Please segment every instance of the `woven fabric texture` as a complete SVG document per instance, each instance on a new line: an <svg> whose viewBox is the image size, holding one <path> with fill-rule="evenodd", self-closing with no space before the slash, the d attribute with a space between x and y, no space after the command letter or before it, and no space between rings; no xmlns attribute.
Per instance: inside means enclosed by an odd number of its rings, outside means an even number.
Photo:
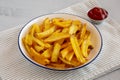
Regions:
<svg viewBox="0 0 120 80"><path fill-rule="evenodd" d="M3 80L89 80L97 78L99 76L111 71L120 67L120 28L119 24L109 17L108 18L108 19L101 24L100 25L96 25L98 28L102 36L103 40L103 46L102 51L101 51L99 56L90 64L86 66L83 68L75 70L62 72L63 71L57 71L47 70L37 66L31 63L23 57L18 47L18 35L23 25L18 26L11 29L10 29L0 32L0 75ZM86 19L88 19L88 18L86 14L88 10L95 6L100 6L100 4L95 0L89 0L87 1L73 5L69 7L59 11L56 13L68 13L78 15Z"/></svg>

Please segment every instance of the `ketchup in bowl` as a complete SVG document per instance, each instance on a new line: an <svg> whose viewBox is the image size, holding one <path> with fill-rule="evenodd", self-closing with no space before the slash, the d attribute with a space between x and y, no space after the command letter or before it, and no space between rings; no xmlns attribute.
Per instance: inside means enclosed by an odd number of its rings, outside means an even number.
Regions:
<svg viewBox="0 0 120 80"><path fill-rule="evenodd" d="M92 8L90 11L89 9L87 16L88 14L88 17L96 22L96 21L100 21L99 22L107 18L108 14L108 12L104 9L99 7L96 7Z"/></svg>

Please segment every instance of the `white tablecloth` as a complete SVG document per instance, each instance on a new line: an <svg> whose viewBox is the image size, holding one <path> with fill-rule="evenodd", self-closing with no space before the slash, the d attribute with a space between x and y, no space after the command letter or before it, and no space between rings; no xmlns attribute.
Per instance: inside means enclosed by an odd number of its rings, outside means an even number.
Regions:
<svg viewBox="0 0 120 80"><path fill-rule="evenodd" d="M10 80L50 80L83 80L94 79L98 77L99 76L116 69L120 67L120 40L120 25L112 19L109 16L108 19L106 21L99 25L96 25L100 31L102 35L103 39L103 46L102 50L100 54L92 63L88 65L83 68L71 71L60 72L56 71L47 70L37 66L27 61L21 54L19 50L17 45L18 43L18 35L20 30L23 26L24 25L20 25L14 28L0 32L0 75L3 80L9 79ZM61 10L57 12L68 13L78 15L87 19L89 18L86 16L86 12L91 8L99 5L97 1L96 3L96 0L89 0L82 3L77 3L79 4L74 5L62 10Z"/></svg>

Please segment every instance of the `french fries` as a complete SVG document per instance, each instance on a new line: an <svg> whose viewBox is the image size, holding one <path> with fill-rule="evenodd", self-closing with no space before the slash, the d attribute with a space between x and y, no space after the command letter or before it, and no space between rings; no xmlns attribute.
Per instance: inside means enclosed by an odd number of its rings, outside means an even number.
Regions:
<svg viewBox="0 0 120 80"><path fill-rule="evenodd" d="M93 47L91 40L91 36L90 31L87 30L87 24L82 22L78 20L72 20L70 19L66 20L63 18L55 18L49 19L51 18L46 18L43 22L42 24L36 24L36 23L32 25L29 31L22 40L25 48L28 53L28 54L30 57L31 58L40 64L41 64L50 68L60 69L64 69L69 68L80 66L82 64L86 63L89 56L90 51L94 48Z"/></svg>

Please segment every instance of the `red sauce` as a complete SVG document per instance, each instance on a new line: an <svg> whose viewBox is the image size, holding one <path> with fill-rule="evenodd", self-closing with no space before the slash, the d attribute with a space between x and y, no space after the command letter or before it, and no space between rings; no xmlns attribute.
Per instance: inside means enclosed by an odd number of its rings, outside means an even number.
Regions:
<svg viewBox="0 0 120 80"><path fill-rule="evenodd" d="M107 18L108 14L108 12L104 9L99 7L96 7L92 8L89 12L88 10L88 15L91 19L98 20L102 20L106 18Z"/></svg>

